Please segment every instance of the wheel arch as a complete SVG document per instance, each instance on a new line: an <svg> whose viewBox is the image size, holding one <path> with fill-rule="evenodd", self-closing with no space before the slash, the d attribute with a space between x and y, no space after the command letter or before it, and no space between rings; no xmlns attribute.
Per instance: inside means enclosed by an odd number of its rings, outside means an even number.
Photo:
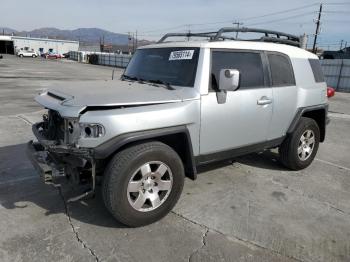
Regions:
<svg viewBox="0 0 350 262"><path fill-rule="evenodd" d="M300 108L299 108L287 132L288 134L292 133L295 129L301 117L307 117L312 119L316 121L320 130L320 142L324 142L325 138L326 130L326 126L328 122L327 116L328 110L328 104L324 104L320 105Z"/></svg>
<svg viewBox="0 0 350 262"><path fill-rule="evenodd" d="M185 171L186 176L194 180L197 176L197 172L194 158L192 144L190 135L188 129L184 126L178 126L176 127L164 128L123 134L112 139L99 146L94 149L94 158L102 160L108 160L116 153L132 145L138 144L151 141L158 141L163 143L169 146L177 152L181 159L184 165Z"/></svg>

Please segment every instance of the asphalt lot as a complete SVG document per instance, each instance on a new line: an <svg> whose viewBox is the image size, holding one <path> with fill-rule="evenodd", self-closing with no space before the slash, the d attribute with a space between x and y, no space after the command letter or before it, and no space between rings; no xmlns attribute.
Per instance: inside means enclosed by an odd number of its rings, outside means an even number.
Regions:
<svg viewBox="0 0 350 262"><path fill-rule="evenodd" d="M175 209L164 219L147 227L131 229L117 223L106 210L99 193L95 198L67 204L66 199L73 193L68 189L61 190L42 184L25 155L25 143L32 138L31 123L40 118L41 108L33 102L33 97L40 89L52 86L59 81L65 81L74 87L74 80L111 79L112 68L88 65L67 61L48 61L40 59L21 59L7 55L0 62L0 261L350 261L350 94L337 93L330 103L331 122L328 127L326 142L321 145L317 158L310 167L303 171L293 172L285 169L276 161L277 157L273 151L245 156L232 163L223 163L216 169L204 169L196 181L186 180L183 194Z"/></svg>

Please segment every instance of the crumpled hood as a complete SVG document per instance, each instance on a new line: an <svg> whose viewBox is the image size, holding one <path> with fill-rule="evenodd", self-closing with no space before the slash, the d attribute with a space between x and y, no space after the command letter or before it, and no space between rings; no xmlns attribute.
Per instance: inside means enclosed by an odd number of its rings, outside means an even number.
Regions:
<svg viewBox="0 0 350 262"><path fill-rule="evenodd" d="M101 80L97 81L90 81L68 82L56 85L54 88L46 90L35 98L38 103L48 108L56 110L60 112L62 116L76 116L83 110L90 107L103 107L132 106L180 102L199 98L199 94L194 88L184 87L176 87L175 90L170 90L160 85L155 85L146 83L142 83L117 80L110 80L108 81Z"/></svg>

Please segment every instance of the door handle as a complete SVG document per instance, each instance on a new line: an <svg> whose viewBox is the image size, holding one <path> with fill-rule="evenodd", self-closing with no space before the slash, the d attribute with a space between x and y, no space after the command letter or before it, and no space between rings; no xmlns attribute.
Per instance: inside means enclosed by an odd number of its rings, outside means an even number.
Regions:
<svg viewBox="0 0 350 262"><path fill-rule="evenodd" d="M258 101L257 99L257 104L260 105L265 105L270 104L272 103L272 99L265 96L261 97Z"/></svg>

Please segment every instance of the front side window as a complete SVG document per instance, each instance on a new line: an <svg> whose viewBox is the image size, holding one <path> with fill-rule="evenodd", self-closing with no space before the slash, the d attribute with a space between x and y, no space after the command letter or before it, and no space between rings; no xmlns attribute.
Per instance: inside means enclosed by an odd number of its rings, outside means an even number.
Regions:
<svg viewBox="0 0 350 262"><path fill-rule="evenodd" d="M261 87L265 87L264 80L264 75L263 66L260 53L252 52L240 52L218 51L213 51L212 54L211 81L211 90L218 90L219 78L221 69L235 69L239 70L240 74L240 89Z"/></svg>
<svg viewBox="0 0 350 262"><path fill-rule="evenodd" d="M197 67L199 52L200 48L186 47L181 47L179 48L174 47L170 48L158 48L140 49L136 51L126 69L124 73L125 76L146 81L160 81L171 85L193 87L194 85Z"/></svg>
<svg viewBox="0 0 350 262"><path fill-rule="evenodd" d="M292 66L290 60L285 56L280 54L270 53L266 56L268 56L272 80L272 86L294 86L295 84L294 74Z"/></svg>

